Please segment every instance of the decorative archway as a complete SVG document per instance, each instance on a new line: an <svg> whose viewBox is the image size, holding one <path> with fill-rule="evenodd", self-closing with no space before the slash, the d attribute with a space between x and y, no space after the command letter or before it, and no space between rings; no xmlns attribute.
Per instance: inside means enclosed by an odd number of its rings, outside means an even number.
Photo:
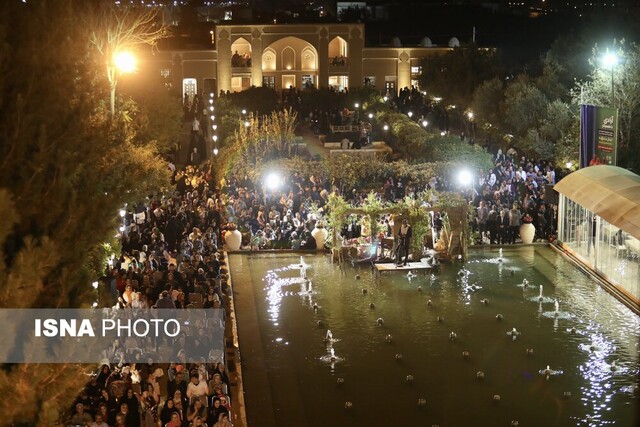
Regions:
<svg viewBox="0 0 640 427"><path fill-rule="evenodd" d="M277 63L277 56L275 51L270 46L263 51L262 58L262 71L275 71Z"/></svg>
<svg viewBox="0 0 640 427"><path fill-rule="evenodd" d="M251 45L249 41L242 37L240 37L234 41L231 46L232 63L232 67L251 67Z"/></svg>
<svg viewBox="0 0 640 427"><path fill-rule="evenodd" d="M281 55L281 63L283 68L287 70L296 70L296 56L295 52L293 48L288 46L282 50Z"/></svg>
<svg viewBox="0 0 640 427"><path fill-rule="evenodd" d="M329 54L329 58L334 59L338 58L339 59L344 59L348 58L348 44L342 37L338 36L330 41L328 48Z"/></svg>

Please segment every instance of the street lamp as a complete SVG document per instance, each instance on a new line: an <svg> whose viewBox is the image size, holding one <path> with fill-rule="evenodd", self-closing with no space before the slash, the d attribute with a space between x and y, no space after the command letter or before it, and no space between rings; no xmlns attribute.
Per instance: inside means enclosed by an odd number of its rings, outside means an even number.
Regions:
<svg viewBox="0 0 640 427"><path fill-rule="evenodd" d="M611 102L613 108L615 106L614 99L614 71L615 67L618 63L618 58L616 54L607 52L602 58L602 62L606 68L610 68L611 72Z"/></svg>
<svg viewBox="0 0 640 427"><path fill-rule="evenodd" d="M136 71L137 67L135 58L131 52L126 51L117 52L114 56L114 61L115 65L120 73L132 73Z"/></svg>
<svg viewBox="0 0 640 427"><path fill-rule="evenodd" d="M133 54L127 51L120 51L114 53L110 63L107 67L107 75L110 85L110 106L112 117L115 113L115 94L117 83L118 75L136 72L137 67L136 60Z"/></svg>

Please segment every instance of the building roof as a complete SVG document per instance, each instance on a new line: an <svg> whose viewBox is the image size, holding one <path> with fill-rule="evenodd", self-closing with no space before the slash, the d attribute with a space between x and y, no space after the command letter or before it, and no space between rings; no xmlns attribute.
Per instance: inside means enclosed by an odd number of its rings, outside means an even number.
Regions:
<svg viewBox="0 0 640 427"><path fill-rule="evenodd" d="M636 238L640 240L640 176L620 167L601 165L581 169L567 176L556 185L554 189L602 218Z"/></svg>

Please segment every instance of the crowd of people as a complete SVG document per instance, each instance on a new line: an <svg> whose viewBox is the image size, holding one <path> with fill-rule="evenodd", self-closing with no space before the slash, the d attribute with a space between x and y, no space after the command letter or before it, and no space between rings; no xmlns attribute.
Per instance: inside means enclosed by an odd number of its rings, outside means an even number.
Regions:
<svg viewBox="0 0 640 427"><path fill-rule="evenodd" d="M122 255L112 261L104 278L118 308L224 308L227 292L225 275L221 274L221 254L226 229L238 228L243 234L241 247L255 249L320 249L312 232L327 210L329 193L339 192L336 183L323 176L311 176L299 170L282 177L278 190L266 188L263 183L250 180L247 176L230 176L222 183L214 182L213 164L199 163L174 171L172 191L152 197L145 202L129 207L124 218L124 230L121 234ZM207 426L230 427L230 384L224 362L203 351L199 363L186 363L183 346L177 340L172 365L159 365L152 342L138 343L140 364L119 363L118 356L122 351L118 342L101 356L105 359L97 374L92 377L74 403L69 425L106 426L163 426L176 427ZM494 167L477 173L474 181L465 191L471 209L470 224L478 244L506 244L519 242L519 227L524 221L535 224L537 238L553 240L557 225L557 208L548 186L560 179L551 163L526 159L512 148L505 153L498 149L494 155ZM355 207L362 203L373 188L379 199L391 202L430 188L441 191L459 190L458 186L444 177L433 177L427 184L407 181L390 175L383 183L371 183L370 188L356 188L341 195ZM347 241L361 237L363 218L354 214L339 234ZM312 118L318 123L343 121L340 112L312 112ZM393 236L391 217L379 218L385 230L384 237ZM442 216L436 212L434 226L437 234L442 228ZM401 99L412 101L413 91L401 91ZM194 113L204 106L196 99ZM299 98L292 91L290 99Z"/></svg>

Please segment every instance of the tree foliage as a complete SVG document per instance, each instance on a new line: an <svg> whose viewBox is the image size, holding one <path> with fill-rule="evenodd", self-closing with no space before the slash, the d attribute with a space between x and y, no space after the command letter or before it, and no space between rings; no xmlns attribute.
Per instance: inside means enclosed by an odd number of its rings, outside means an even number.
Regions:
<svg viewBox="0 0 640 427"><path fill-rule="evenodd" d="M90 47L88 29L77 24L89 10L80 2L68 0L35 2L2 2L0 28L20 28L20 31L1 31L0 80L0 210L3 214L0 229L0 307L86 307L96 298L91 283L101 273L90 268L103 242L110 241L117 227L118 211L125 203L140 200L169 182L166 163L157 156L153 146L142 144L122 116L112 117L108 112L106 76L99 74L99 58ZM61 364L57 365L24 365L4 366L0 371L0 392L6 397L0 404L5 424L52 426L60 408L66 408L85 379L77 365Z"/></svg>
<svg viewBox="0 0 640 427"><path fill-rule="evenodd" d="M471 104L475 89L482 83L503 73L500 57L497 51L493 49L480 48L474 44L467 47L453 49L444 54L428 58L422 62L422 71L420 83L420 87L426 89L429 95L442 98L446 106L451 104L466 107Z"/></svg>

